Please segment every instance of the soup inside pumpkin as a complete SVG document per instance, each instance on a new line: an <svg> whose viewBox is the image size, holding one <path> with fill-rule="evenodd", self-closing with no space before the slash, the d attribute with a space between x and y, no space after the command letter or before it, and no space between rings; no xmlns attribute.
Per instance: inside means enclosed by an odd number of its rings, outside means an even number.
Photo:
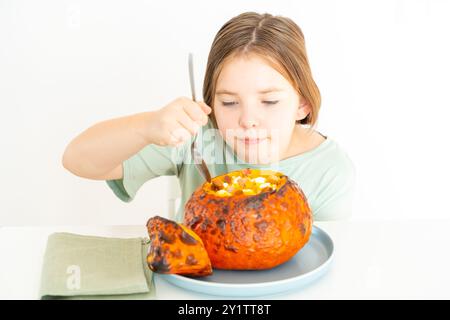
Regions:
<svg viewBox="0 0 450 320"><path fill-rule="evenodd" d="M286 177L281 173L270 170L250 169L243 169L245 170L236 171L213 178L210 184L206 182L203 189L206 193L221 197L227 197L239 195L256 195L265 192L277 190L286 182Z"/></svg>

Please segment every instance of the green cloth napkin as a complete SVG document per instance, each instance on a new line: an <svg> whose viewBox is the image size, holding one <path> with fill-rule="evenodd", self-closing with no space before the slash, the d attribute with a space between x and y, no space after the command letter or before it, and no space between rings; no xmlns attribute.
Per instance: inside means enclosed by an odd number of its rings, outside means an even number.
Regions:
<svg viewBox="0 0 450 320"><path fill-rule="evenodd" d="M147 266L146 259L149 242L147 238L137 238L121 239L79 235L68 233L53 233L48 239L42 270L40 291L39 295L41 299L155 299L155 293L152 272Z"/></svg>

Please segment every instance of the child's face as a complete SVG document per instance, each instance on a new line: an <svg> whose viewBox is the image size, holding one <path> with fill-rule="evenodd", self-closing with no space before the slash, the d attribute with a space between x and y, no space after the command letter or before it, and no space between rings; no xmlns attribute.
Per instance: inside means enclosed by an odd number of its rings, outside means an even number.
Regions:
<svg viewBox="0 0 450 320"><path fill-rule="evenodd" d="M231 59L225 63L217 81L216 92L214 100L214 113L220 134L236 153L238 157L250 163L271 163L281 160L287 152L294 134L295 122L306 117L309 111L308 106L302 104L302 100L291 84L275 69L263 59L256 55L245 56L241 55Z"/></svg>

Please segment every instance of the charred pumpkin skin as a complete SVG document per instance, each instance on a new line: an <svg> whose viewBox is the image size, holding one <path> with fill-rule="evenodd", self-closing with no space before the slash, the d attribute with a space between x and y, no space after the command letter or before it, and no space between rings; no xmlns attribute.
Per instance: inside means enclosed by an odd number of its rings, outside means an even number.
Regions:
<svg viewBox="0 0 450 320"><path fill-rule="evenodd" d="M279 189L263 192L256 195L235 195L228 197L221 197L205 192L203 186L197 189L186 204L184 224L193 230L203 241L213 267L219 269L251 270L272 268L287 261L295 255L308 241L312 230L312 214L304 194L297 184L284 175L280 176L286 181Z"/></svg>
<svg viewBox="0 0 450 320"><path fill-rule="evenodd" d="M150 246L147 258L147 262L150 269L155 272L170 274L179 274L193 276L206 276L212 274L212 269L210 260L201 240L195 233L184 226L167 219L157 216L150 218L147 223L147 227L150 240Z"/></svg>

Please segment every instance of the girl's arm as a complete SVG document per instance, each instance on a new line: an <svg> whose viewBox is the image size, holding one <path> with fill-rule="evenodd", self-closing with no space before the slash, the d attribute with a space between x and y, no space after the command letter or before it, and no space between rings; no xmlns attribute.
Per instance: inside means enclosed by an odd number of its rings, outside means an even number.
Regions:
<svg viewBox="0 0 450 320"><path fill-rule="evenodd" d="M123 175L122 163L150 143L162 146L177 146L182 144L198 131L199 127L206 124L208 120L207 116L212 109L202 102L197 103L187 98L179 98L158 111L145 112L101 122L89 128L73 139L66 148L62 161L64 167L77 176L97 180L108 180L121 179Z"/></svg>
<svg viewBox="0 0 450 320"><path fill-rule="evenodd" d="M63 166L75 175L86 178L99 180L122 179L122 162L132 156L149 143L152 143L145 131L148 123L152 122L155 115L154 111L142 113L101 122L94 125L83 132L70 142L65 151L63 157Z"/></svg>

